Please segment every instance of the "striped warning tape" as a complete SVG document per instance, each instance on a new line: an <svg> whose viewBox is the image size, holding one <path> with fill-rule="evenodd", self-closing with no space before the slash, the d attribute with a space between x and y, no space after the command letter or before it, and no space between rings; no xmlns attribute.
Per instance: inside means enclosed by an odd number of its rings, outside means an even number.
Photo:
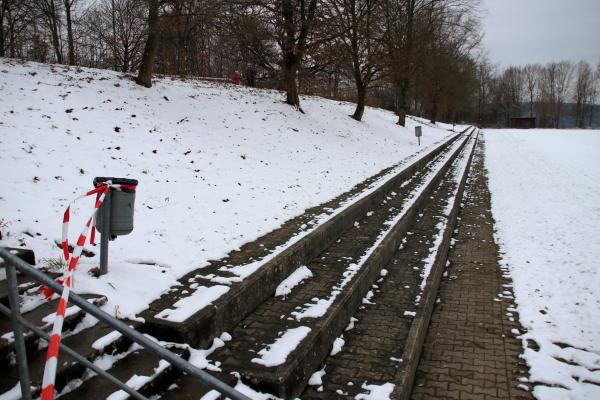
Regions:
<svg viewBox="0 0 600 400"><path fill-rule="evenodd" d="M109 181L100 184L94 189L89 191L85 194L74 199L68 206L64 214L63 221L63 231L62 244L65 260L69 260L68 268L65 272L62 280L63 288L62 294L57 309L47 353L42 384L41 400L52 400L54 396L54 385L63 323L68 301L73 274L83 250L89 229L92 228L92 239L94 234L93 219L95 214L102 204L110 188L135 190L135 186L129 185L113 184ZM88 219L79 237L73 250L72 254L69 254L68 235L68 229L70 214L70 206L77 200L95 194L97 195L94 207L94 211Z"/></svg>
<svg viewBox="0 0 600 400"><path fill-rule="evenodd" d="M101 193L111 187L116 189L135 190L136 186L135 185L117 184L113 184L108 182L101 184L96 188L72 200L67 207L63 215L62 238L62 249L65 260L68 261L70 256L68 240L68 235L70 216L70 208L73 203L78 200L94 194L97 195L96 199L97 201ZM90 239L90 243L93 244L95 237L95 227L93 224Z"/></svg>

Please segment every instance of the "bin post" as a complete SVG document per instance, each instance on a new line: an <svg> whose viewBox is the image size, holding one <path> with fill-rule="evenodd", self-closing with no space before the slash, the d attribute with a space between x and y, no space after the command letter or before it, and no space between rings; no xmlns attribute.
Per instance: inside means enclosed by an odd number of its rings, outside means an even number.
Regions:
<svg viewBox="0 0 600 400"><path fill-rule="evenodd" d="M105 198L101 207L99 211L103 214L101 219L102 225L100 228L101 233L100 252L100 269L99 274L102 275L106 274L108 271L108 267L107 263L108 259L108 249L111 232L111 226L110 228L111 220L111 193L112 189L109 188L105 195Z"/></svg>

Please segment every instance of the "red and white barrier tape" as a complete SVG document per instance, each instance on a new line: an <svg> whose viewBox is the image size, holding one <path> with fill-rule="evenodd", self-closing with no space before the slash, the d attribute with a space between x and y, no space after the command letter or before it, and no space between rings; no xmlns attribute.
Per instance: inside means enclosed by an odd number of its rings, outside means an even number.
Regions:
<svg viewBox="0 0 600 400"><path fill-rule="evenodd" d="M94 234L93 219L95 214L101 205L110 188L135 190L135 186L112 184L110 181L99 185L98 187L75 199L71 202L65 211L63 219L63 231L62 244L65 260L70 260L68 268L65 272L62 280L63 288L62 294L57 309L47 353L42 384L41 400L52 400L54 396L54 388L56 371L63 324L68 301L73 274L83 250L89 229L92 228L92 243ZM93 212L87 221L77 241L72 253L72 257L70 257L68 246L68 228L70 213L70 207L74 201L95 194L97 195Z"/></svg>
<svg viewBox="0 0 600 400"><path fill-rule="evenodd" d="M70 256L68 240L68 235L70 216L70 208L73 203L78 200L97 193L97 201L102 191L106 190L110 187L115 188L119 190L123 189L128 190L136 190L136 185L114 184L108 182L100 185L98 187L72 200L67 207L63 215L62 238L62 247L65 260L68 261ZM92 226L90 241L90 244L93 244L95 239L95 226Z"/></svg>

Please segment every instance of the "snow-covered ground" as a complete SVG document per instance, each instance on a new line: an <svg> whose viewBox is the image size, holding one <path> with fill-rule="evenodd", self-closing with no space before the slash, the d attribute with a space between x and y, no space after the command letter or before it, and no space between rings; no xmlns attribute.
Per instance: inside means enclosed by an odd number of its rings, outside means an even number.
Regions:
<svg viewBox="0 0 600 400"><path fill-rule="evenodd" d="M535 384L534 395L539 399L600 399L600 131L514 130L485 130L486 166L489 171L489 181L492 198L492 210L496 223L496 238L503 252L502 261L511 273L521 323L527 331L521 336L525 348L524 356L530 367L530 380Z"/></svg>
<svg viewBox="0 0 600 400"><path fill-rule="evenodd" d="M199 267L280 226L286 220L345 191L366 178L447 137L450 131L424 125L419 148L412 129L416 120L407 120L408 129L397 126L394 113L368 108L361 124L349 118L354 105L312 97L301 98L305 115L282 103L279 92L194 80L158 79L151 90L135 85L128 76L110 71L53 66L0 59L0 162L2 190L0 197L1 246L23 246L34 250L39 265L62 256L54 241L60 241L63 211L71 199L91 189L94 176L113 176L139 179L133 232L110 243L109 274L96 280L86 272L98 264L99 246L86 245L96 256L81 259L75 279L75 291L103 293L110 299L105 308L121 316L133 316L186 272ZM79 200L71 211L70 240L72 244L92 208L92 199Z"/></svg>

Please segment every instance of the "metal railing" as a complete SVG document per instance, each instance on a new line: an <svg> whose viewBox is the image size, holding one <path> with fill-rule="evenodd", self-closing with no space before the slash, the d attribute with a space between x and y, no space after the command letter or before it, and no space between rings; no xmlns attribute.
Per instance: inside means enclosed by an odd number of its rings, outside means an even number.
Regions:
<svg viewBox="0 0 600 400"><path fill-rule="evenodd" d="M22 398L26 400L31 400L31 385L24 337L23 326L46 341L50 341L50 336L45 332L22 317L20 311L17 277L16 270L31 277L58 294L62 293L62 286L6 249L0 246L0 258L5 261L6 277L10 309L0 303L0 312L11 318L13 327L15 352L17 360ZM185 372L207 386L234 400L250 400L249 398L225 383L195 366L129 326L123 322L111 316L75 293L70 293L69 302L74 304L84 311L113 328L175 367ZM133 397L142 400L149 400L136 390L129 387L106 371L100 368L67 346L60 343L60 349L86 367L90 369Z"/></svg>

